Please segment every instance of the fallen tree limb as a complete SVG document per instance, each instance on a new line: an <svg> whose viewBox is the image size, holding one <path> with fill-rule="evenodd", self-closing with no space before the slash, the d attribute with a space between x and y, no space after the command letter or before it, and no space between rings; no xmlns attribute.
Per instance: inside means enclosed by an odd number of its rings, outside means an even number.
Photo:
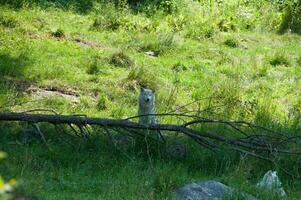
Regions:
<svg viewBox="0 0 301 200"><path fill-rule="evenodd" d="M185 117L190 120L181 124L161 124L145 125L130 121L129 120L140 116L136 116L124 119L93 118L79 115L75 116L53 114L34 114L26 112L18 113L4 112L0 112L0 121L22 121L32 123L39 123L44 122L56 125L61 124L68 124L77 136L81 136L87 139L90 135L86 125L93 125L101 127L105 130L107 134L111 137L109 129L138 130L145 130L164 131L177 132L187 136L203 147L214 151L219 148L226 147L231 150L274 163L276 159L275 155L281 155L285 158L289 156L301 156L300 148L296 149L296 145L290 148L290 145L298 139L301 139L300 137L290 137L284 134L276 132L260 126L242 121L232 121L214 120L206 119L196 116L176 114L173 116L180 117ZM234 132L239 133L228 135L202 131L194 126L207 123L218 124L222 124L231 127ZM256 128L269 133L267 134L253 134L242 131L241 126L252 129ZM301 177L295 176L286 169L281 169L286 173L296 178L301 178ZM79 128L80 134L71 126L74 125ZM166 114L156 114L159 116L170 116L174 114ZM44 137L42 141L46 141Z"/></svg>

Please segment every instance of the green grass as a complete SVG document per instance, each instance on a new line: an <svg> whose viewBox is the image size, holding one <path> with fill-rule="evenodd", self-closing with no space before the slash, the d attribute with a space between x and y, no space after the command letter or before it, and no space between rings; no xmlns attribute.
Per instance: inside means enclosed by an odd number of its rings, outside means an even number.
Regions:
<svg viewBox="0 0 301 200"><path fill-rule="evenodd" d="M136 11L132 6L126 7L109 4L75 1L54 1L54 7L46 1L40 1L34 5L24 5L22 0L0 5L0 110L16 112L40 108L54 110L61 114L82 114L98 117L124 118L137 115L137 99L141 86L150 88L156 91L157 111L162 113L175 109L198 99L202 99L198 105L192 104L188 108L194 110L207 110L201 116L220 119L246 120L291 134L300 134L301 47L300 35L290 33L282 35L277 34L281 21L282 12L278 5L263 1L251 1L247 3L240 3L229 1L219 6L214 4L210 7L206 2L174 1L170 4L162 1L159 6L146 0ZM102 136L93 137L94 144L85 144L81 141L59 136L54 129L46 125L41 126L52 150L48 150L38 137L29 142L21 138L20 133L27 124L17 123L1 123L0 150L6 151L10 157L0 165L0 173L7 179L13 177L20 182L21 193L43 199L170 199L173 190L182 185L196 180L215 179L227 184L255 195L259 192L261 199L270 199L269 195L255 189L254 185L266 171L276 167L250 158L240 160L237 155L227 154L214 154L181 137L170 136L169 140L184 140L189 146L189 156L183 160L170 159L163 153L154 152L151 158L138 148L132 149L127 157L109 145L107 139ZM300 199L299 191L300 181L292 180L284 174L280 173L290 199ZM181 123L178 119L164 118L161 123ZM224 131L224 127L203 127L206 130ZM45 91L53 90L50 95L45 95ZM98 135L103 131L94 131Z"/></svg>

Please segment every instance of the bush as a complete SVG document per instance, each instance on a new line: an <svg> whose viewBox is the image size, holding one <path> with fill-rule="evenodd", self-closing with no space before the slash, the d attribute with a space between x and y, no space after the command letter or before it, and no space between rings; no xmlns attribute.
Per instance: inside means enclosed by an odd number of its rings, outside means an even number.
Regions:
<svg viewBox="0 0 301 200"><path fill-rule="evenodd" d="M274 55L273 58L270 59L269 63L273 66L280 66L278 65L289 66L290 64L290 63L288 59L285 55L281 53L278 53Z"/></svg>
<svg viewBox="0 0 301 200"><path fill-rule="evenodd" d="M88 66L87 73L91 75L96 74L100 73L99 72L99 69L97 63L97 61L94 61Z"/></svg>
<svg viewBox="0 0 301 200"><path fill-rule="evenodd" d="M224 43L226 46L233 48L235 48L239 46L239 41L237 39L233 38L229 38L225 40Z"/></svg>
<svg viewBox="0 0 301 200"><path fill-rule="evenodd" d="M301 33L301 1L299 0L295 1L288 1L286 6L284 16L283 14L282 22L280 26L279 31L281 33L283 33L289 30L295 33Z"/></svg>
<svg viewBox="0 0 301 200"><path fill-rule="evenodd" d="M123 16L124 13L121 11L117 10L113 4L111 3L106 4L108 5L102 5L102 4L95 8L95 12L97 13L101 13L101 15L97 15L90 29L95 30L101 31L105 30L112 31L119 29L119 28L122 24Z"/></svg>
<svg viewBox="0 0 301 200"><path fill-rule="evenodd" d="M59 28L55 31L51 32L51 34L52 36L57 38L61 38L65 37L64 31L61 29Z"/></svg>

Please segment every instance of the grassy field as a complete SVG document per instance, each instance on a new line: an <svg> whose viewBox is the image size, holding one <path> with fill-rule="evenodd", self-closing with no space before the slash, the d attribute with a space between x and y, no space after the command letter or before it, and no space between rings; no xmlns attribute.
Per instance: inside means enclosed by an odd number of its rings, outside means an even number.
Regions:
<svg viewBox="0 0 301 200"><path fill-rule="evenodd" d="M45 109L54 110L61 114L82 114L95 117L124 118L137 115L137 99L141 86L156 90L157 112L162 113L174 110L193 101L198 101L181 111L200 110L200 116L216 119L247 120L289 134L300 134L301 126L301 36L289 31L278 35L278 31L283 25L284 11L279 4L268 1L230 1L220 4L213 1L168 1L148 2L128 5L122 1L116 4L90 1L37 1L8 1L2 0L0 6L0 111L23 111L35 109ZM24 130L32 131L30 125L22 123L8 123L0 122L0 149L8 153L8 158L0 164L0 173L6 180L13 177L17 179L20 186L17 193L36 199L170 199L173 190L182 185L197 180L214 179L255 195L259 195L259 199L278 199L256 189L254 185L266 171L278 167L250 158L243 158L229 153L221 154L214 154L179 136L170 136L170 140L181 140L189 146L187 158L179 160L170 158L163 152L156 151L149 155L137 149L131 150L125 155L112 147L100 131L94 130L95 136L91 144L60 134L51 126L44 124L41 127L52 151L48 150L39 138L24 139ZM300 199L300 181L293 179L279 172L289 199ZM160 122L179 123L178 119L164 118ZM222 131L222 127L209 127L204 128Z"/></svg>

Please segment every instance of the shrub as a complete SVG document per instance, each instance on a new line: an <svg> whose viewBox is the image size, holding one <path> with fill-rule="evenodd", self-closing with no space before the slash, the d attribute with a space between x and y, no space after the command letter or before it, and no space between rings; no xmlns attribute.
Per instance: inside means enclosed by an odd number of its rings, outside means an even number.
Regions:
<svg viewBox="0 0 301 200"><path fill-rule="evenodd" d="M290 30L295 33L301 33L301 1L299 0L295 1L287 1L284 16L283 14L282 22L279 29L279 32L282 33L287 32L285 31Z"/></svg>
<svg viewBox="0 0 301 200"><path fill-rule="evenodd" d="M163 12L170 14L177 12L179 10L179 6L177 1L175 0L164 0L162 1L161 2L159 8L163 10Z"/></svg>
<svg viewBox="0 0 301 200"><path fill-rule="evenodd" d="M64 31L62 29L58 28L58 29L52 32L51 33L52 36L57 38L61 38L65 37Z"/></svg>
<svg viewBox="0 0 301 200"><path fill-rule="evenodd" d="M133 61L130 58L130 57L121 51L121 52L114 53L111 57L110 59L110 63L118 67L130 67L134 65Z"/></svg>
<svg viewBox="0 0 301 200"><path fill-rule="evenodd" d="M88 66L87 73L91 75L96 74L100 73L99 72L99 69L97 63L97 61L94 61Z"/></svg>
<svg viewBox="0 0 301 200"><path fill-rule="evenodd" d="M104 6L102 4L98 10L97 8L95 12L99 13L100 11L101 13L101 15L96 17L91 27L92 30L100 30L98 31L106 30L113 31L119 29L119 28L123 22L122 23L123 18L122 17L124 13L120 11L117 10L113 4L109 3L108 4ZM105 13L104 11L105 9Z"/></svg>
<svg viewBox="0 0 301 200"><path fill-rule="evenodd" d="M235 48L239 46L239 41L237 39L233 38L229 38L224 41L224 45L229 46L227 47Z"/></svg>
<svg viewBox="0 0 301 200"><path fill-rule="evenodd" d="M278 65L289 66L290 64L290 63L288 59L285 55L281 53L278 53L274 55L273 58L270 59L269 63L273 66L280 66Z"/></svg>

